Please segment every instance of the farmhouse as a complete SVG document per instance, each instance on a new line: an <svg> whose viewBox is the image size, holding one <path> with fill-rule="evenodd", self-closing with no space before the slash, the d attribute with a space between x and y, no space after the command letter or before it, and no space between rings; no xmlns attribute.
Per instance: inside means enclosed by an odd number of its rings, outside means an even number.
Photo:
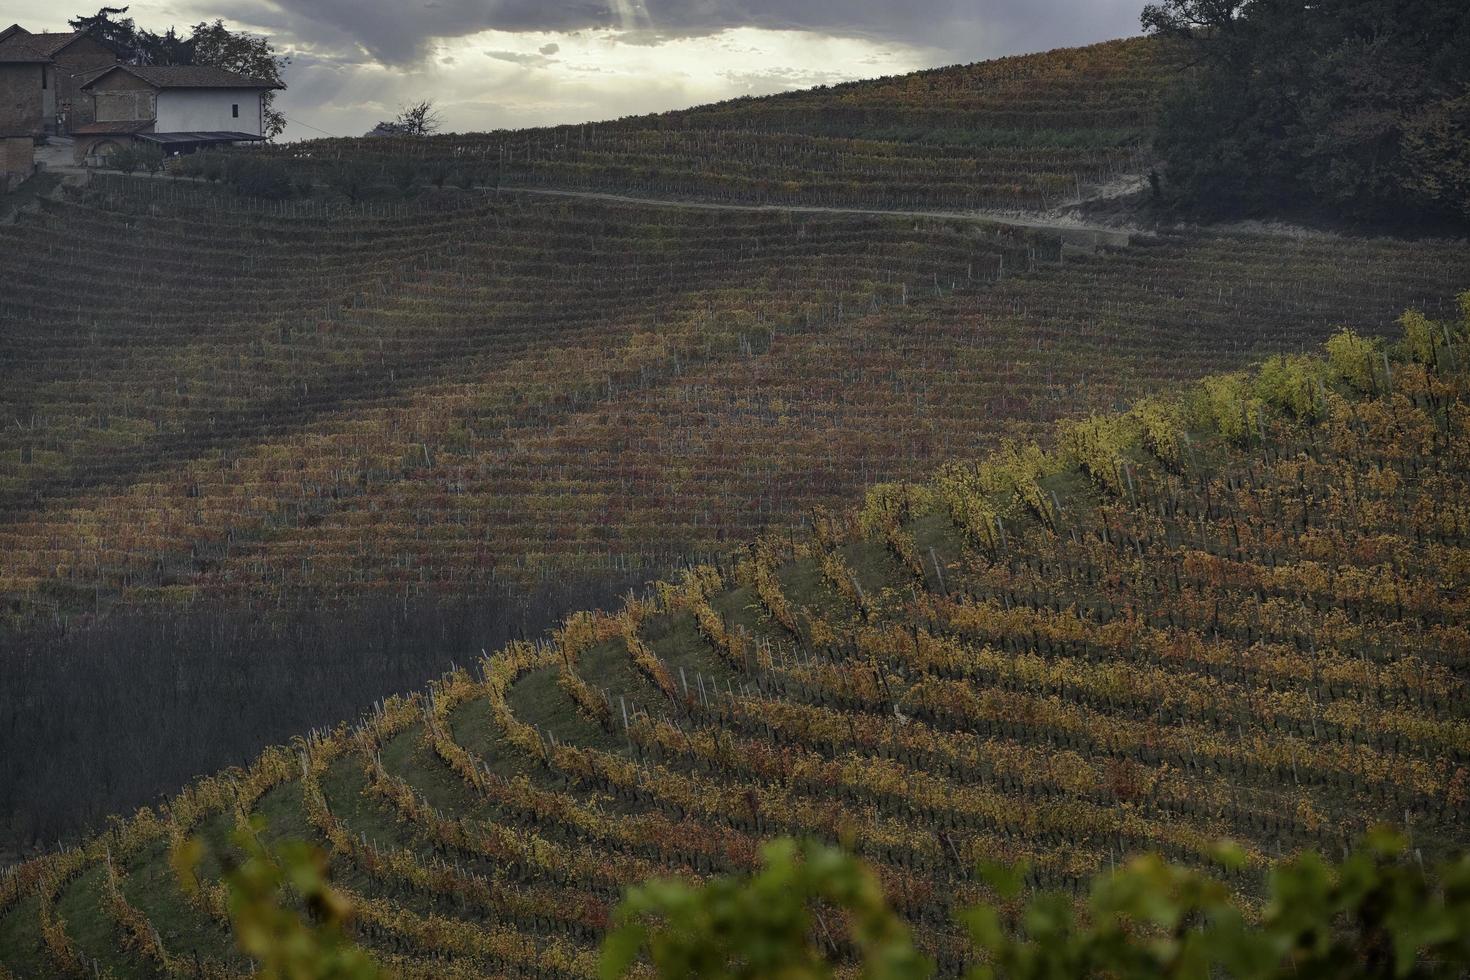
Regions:
<svg viewBox="0 0 1470 980"><path fill-rule="evenodd" d="M16 24L0 30L0 135L14 136L65 133L70 127L93 122L92 104L80 91L81 83L99 70L117 63L113 52L82 32L54 33L33 33Z"/></svg>
<svg viewBox="0 0 1470 980"><path fill-rule="evenodd" d="M47 117L45 98L48 76L51 70L51 59L29 44L24 36L11 35L0 40L0 136L33 136L42 134L44 122Z"/></svg>
<svg viewBox="0 0 1470 980"><path fill-rule="evenodd" d="M76 139L75 152L78 163L98 159L127 142L145 142L159 145L166 153L189 152L207 146L264 140L264 94L283 85L209 66L147 67L117 64L96 74L81 86L82 93L93 101L94 121L70 130Z"/></svg>

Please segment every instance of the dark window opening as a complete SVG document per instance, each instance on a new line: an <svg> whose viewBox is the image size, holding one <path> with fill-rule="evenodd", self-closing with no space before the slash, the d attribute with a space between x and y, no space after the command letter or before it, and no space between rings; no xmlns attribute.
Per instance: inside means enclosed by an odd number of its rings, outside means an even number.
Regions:
<svg viewBox="0 0 1470 980"><path fill-rule="evenodd" d="M43 66L42 73L42 89L46 91L49 87L49 73Z"/></svg>
<svg viewBox="0 0 1470 980"><path fill-rule="evenodd" d="M239 118L239 105L235 103L232 107L232 114L233 118Z"/></svg>

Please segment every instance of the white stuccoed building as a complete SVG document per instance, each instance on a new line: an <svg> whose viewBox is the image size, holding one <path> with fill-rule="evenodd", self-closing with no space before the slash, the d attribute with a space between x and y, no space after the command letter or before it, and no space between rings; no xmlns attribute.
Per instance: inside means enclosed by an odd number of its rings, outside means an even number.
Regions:
<svg viewBox="0 0 1470 980"><path fill-rule="evenodd" d="M73 130L78 162L103 156L128 141L151 142L169 153L188 152L208 146L264 140L264 95L282 85L209 66L151 67L117 65L104 70L82 86L82 91L94 101L94 123Z"/></svg>

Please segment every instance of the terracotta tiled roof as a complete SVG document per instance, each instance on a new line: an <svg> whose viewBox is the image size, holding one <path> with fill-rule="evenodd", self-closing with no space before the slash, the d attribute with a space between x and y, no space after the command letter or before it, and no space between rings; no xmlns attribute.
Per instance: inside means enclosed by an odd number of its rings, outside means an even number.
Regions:
<svg viewBox="0 0 1470 980"><path fill-rule="evenodd" d="M82 36L81 32L71 32L31 33L16 23L0 31L0 61L14 63L25 60L49 60L68 45ZM17 53L31 57L16 57Z"/></svg>
<svg viewBox="0 0 1470 980"><path fill-rule="evenodd" d="M80 79L84 78L90 80L97 78L118 66L117 64L113 64L85 70L73 74L73 79Z"/></svg>
<svg viewBox="0 0 1470 980"><path fill-rule="evenodd" d="M159 89L172 88L213 88L274 89L285 87L275 83L210 66L149 67L126 65L119 65L110 70L124 71ZM92 86L109 72L104 72L85 84L83 88Z"/></svg>
<svg viewBox="0 0 1470 980"><path fill-rule="evenodd" d="M0 40L0 63L15 64L46 64L51 62L51 56L33 45L34 36L19 32Z"/></svg>
<svg viewBox="0 0 1470 980"><path fill-rule="evenodd" d="M82 32L67 32L65 33L39 33L31 34L29 39L32 47L46 54L53 56L59 52L68 45L82 36Z"/></svg>

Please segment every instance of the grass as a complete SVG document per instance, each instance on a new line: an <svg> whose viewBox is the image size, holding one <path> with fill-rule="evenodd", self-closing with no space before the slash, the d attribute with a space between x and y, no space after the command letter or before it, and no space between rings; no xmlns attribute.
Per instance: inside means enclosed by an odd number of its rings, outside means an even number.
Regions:
<svg viewBox="0 0 1470 980"><path fill-rule="evenodd" d="M290 781L274 787L262 796L252 815L261 817L266 824L261 837L267 844L292 839L314 839L317 835L305 816L302 788L298 781Z"/></svg>
<svg viewBox="0 0 1470 980"><path fill-rule="evenodd" d="M754 638L781 639L784 635L776 625L770 623L762 613L758 597L753 589L742 586L730 589L710 599L711 608L725 619L729 628L742 628Z"/></svg>
<svg viewBox="0 0 1470 980"><path fill-rule="evenodd" d="M383 805L365 795L367 780L363 768L363 760L355 754L349 753L334 761L319 781L332 814L342 821L353 836L365 835L369 842L385 847L403 847L411 845L410 838L403 835L403 829L392 812Z"/></svg>
<svg viewBox="0 0 1470 980"><path fill-rule="evenodd" d="M20 980L39 980L50 975L54 969L41 937L39 921L39 898L34 894L26 894L7 913L0 917L0 962Z"/></svg>
<svg viewBox="0 0 1470 980"><path fill-rule="evenodd" d="M140 980L160 976L159 972L148 960L124 953L121 935L115 924L106 916L102 897L107 873L105 864L99 862L91 866L63 888L56 901L56 913L65 923L66 931L76 950L123 980Z"/></svg>
<svg viewBox="0 0 1470 980"><path fill-rule="evenodd" d="M411 780L414 787L431 805L452 817L475 814L483 815L486 807L422 740L422 730L416 727L395 737L385 744L380 753L384 767L390 775Z"/></svg>
<svg viewBox="0 0 1470 980"><path fill-rule="evenodd" d="M615 744L601 727L584 717L572 700L557 684L558 668L547 668L529 673L514 685L508 693L507 698L517 718L538 728L546 736L554 736L559 740L609 747Z"/></svg>
<svg viewBox="0 0 1470 980"><path fill-rule="evenodd" d="M695 671L715 678L722 683L736 675L727 663L716 654L699 630L694 616L688 611L680 611L655 615L643 624L641 635L657 656L677 674L679 668L683 668L691 684Z"/></svg>
<svg viewBox="0 0 1470 980"><path fill-rule="evenodd" d="M455 742L474 754L495 774L507 777L527 774L530 769L526 760L506 742L497 730L489 703L483 699L475 699L456 707L449 715L449 730Z"/></svg>
<svg viewBox="0 0 1470 980"><path fill-rule="evenodd" d="M187 960L226 964L236 969L242 966L232 938L184 898L169 860L168 844L160 842L145 850L130 866L123 887L123 893L130 903L144 914L157 930L166 950ZM206 880L217 877L217 871L212 874L201 864L200 873ZM218 857L211 853L212 866L218 868Z"/></svg>
<svg viewBox="0 0 1470 980"><path fill-rule="evenodd" d="M871 597L875 597L885 589L905 589L912 580L897 563L892 555L882 542L873 540L863 540L838 549L840 554L864 591Z"/></svg>
<svg viewBox="0 0 1470 980"><path fill-rule="evenodd" d="M825 580L819 560L813 558L804 558L784 565L777 573L783 592L797 609L808 608L821 617L840 619L852 613L844 599L834 593L829 582Z"/></svg>

